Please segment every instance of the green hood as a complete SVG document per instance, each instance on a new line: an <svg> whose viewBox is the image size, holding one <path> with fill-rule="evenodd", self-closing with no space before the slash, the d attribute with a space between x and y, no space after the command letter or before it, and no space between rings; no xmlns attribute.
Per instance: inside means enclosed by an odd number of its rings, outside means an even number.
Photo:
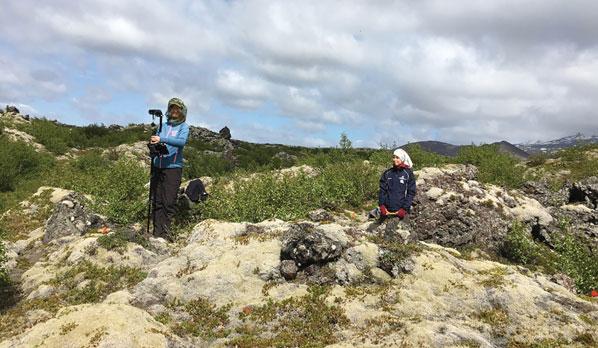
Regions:
<svg viewBox="0 0 598 348"><path fill-rule="evenodd" d="M169 100L167 110L166 117L167 115L167 120L173 123L181 123L186 121L187 112L187 108L183 101L181 99L177 98L173 98ZM168 111L172 105L177 106L181 109L182 119L171 119L170 115Z"/></svg>

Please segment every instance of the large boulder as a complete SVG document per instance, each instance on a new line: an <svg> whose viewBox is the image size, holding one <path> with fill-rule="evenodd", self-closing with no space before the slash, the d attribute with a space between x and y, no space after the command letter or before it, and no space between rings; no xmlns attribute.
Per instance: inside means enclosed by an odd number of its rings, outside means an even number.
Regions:
<svg viewBox="0 0 598 348"><path fill-rule="evenodd" d="M313 264L319 265L336 260L341 256L343 249L347 244L347 237L341 230L337 229L325 228L329 225L317 226L307 223L293 224L284 234L282 240L281 259L287 259L294 260L301 269Z"/></svg>

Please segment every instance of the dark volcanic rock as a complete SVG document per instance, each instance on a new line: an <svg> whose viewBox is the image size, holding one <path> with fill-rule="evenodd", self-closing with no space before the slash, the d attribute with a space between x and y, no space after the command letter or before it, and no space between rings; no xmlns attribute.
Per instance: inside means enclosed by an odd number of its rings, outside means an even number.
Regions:
<svg viewBox="0 0 598 348"><path fill-rule="evenodd" d="M584 203L590 208L594 209L598 208L598 177L594 176L581 181L574 183L569 191L569 195L568 199L569 203Z"/></svg>
<svg viewBox="0 0 598 348"><path fill-rule="evenodd" d="M426 190L430 188L429 184L419 187L420 192L416 196L409 220L406 223L411 234L410 239L431 242L450 247L462 247L474 245L482 246L487 250L498 250L503 241L511 223L511 218L506 218L504 212L499 208L492 205L486 206L470 200L468 198L476 195L475 191L464 191L459 183L468 180L468 175L461 177L453 175L443 175L438 182L432 184L445 190L455 192L454 198L446 200L443 204L439 204L425 194Z"/></svg>
<svg viewBox="0 0 598 348"><path fill-rule="evenodd" d="M99 216L88 211L84 204L86 201L84 197L79 194L74 193L70 194L58 203L56 205L52 214L46 223L45 232L43 239L44 244L52 240L71 235L79 236L84 234L91 229L99 227L104 224L103 219Z"/></svg>
<svg viewBox="0 0 598 348"><path fill-rule="evenodd" d="M19 109L15 106L12 106L6 105L5 112L8 113L13 113L18 114L20 113Z"/></svg>
<svg viewBox="0 0 598 348"><path fill-rule="evenodd" d="M293 260L283 260L280 265L280 272L283 277L287 280L292 280L296 278L298 270L299 270L296 264Z"/></svg>
<svg viewBox="0 0 598 348"><path fill-rule="evenodd" d="M225 139L228 140L232 139L231 138L231 134L230 129L226 126L219 131L220 136Z"/></svg>
<svg viewBox="0 0 598 348"><path fill-rule="evenodd" d="M317 264L323 264L338 259L342 253L342 242L325 233L322 229L317 229L311 224L302 223L294 225L284 233L282 240L281 259L286 260L294 260L300 268L304 268L310 265Z"/></svg>

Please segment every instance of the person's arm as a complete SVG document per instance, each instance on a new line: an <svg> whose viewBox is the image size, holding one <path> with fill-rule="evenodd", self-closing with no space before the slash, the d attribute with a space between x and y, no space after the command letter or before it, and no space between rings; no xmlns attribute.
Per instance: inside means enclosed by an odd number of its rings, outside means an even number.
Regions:
<svg viewBox="0 0 598 348"><path fill-rule="evenodd" d="M186 143L188 137L189 131L188 127L184 122L181 126L181 128L176 136L172 137L170 136L161 140L165 143L169 145L179 147L183 147Z"/></svg>
<svg viewBox="0 0 598 348"><path fill-rule="evenodd" d="M409 212L414 198L416 194L416 179L414 174L413 171L409 170L409 179L407 185L407 189L404 209Z"/></svg>
<svg viewBox="0 0 598 348"><path fill-rule="evenodd" d="M384 205L387 200L388 188L386 180L386 172L384 172L381 177L379 183L379 206Z"/></svg>

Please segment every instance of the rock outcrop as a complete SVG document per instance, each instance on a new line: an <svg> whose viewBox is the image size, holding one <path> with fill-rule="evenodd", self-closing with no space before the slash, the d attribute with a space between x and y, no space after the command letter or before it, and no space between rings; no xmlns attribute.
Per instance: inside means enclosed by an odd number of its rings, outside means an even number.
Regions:
<svg viewBox="0 0 598 348"><path fill-rule="evenodd" d="M46 224L43 242L47 243L52 240L67 236L82 235L92 228L97 228L106 222L103 218L96 214L89 212L86 206L86 199L81 195L73 193L61 200L56 206L52 214Z"/></svg>
<svg viewBox="0 0 598 348"><path fill-rule="evenodd" d="M553 218L549 211L536 200L528 197L516 190L507 190L494 185L484 184L476 181L477 170L474 166L458 165L449 165L442 168L425 168L416 172L417 177L418 191L408 222L411 240L428 241L451 247L459 247L475 245L491 251L497 251L514 219L539 228L545 228L553 223Z"/></svg>

